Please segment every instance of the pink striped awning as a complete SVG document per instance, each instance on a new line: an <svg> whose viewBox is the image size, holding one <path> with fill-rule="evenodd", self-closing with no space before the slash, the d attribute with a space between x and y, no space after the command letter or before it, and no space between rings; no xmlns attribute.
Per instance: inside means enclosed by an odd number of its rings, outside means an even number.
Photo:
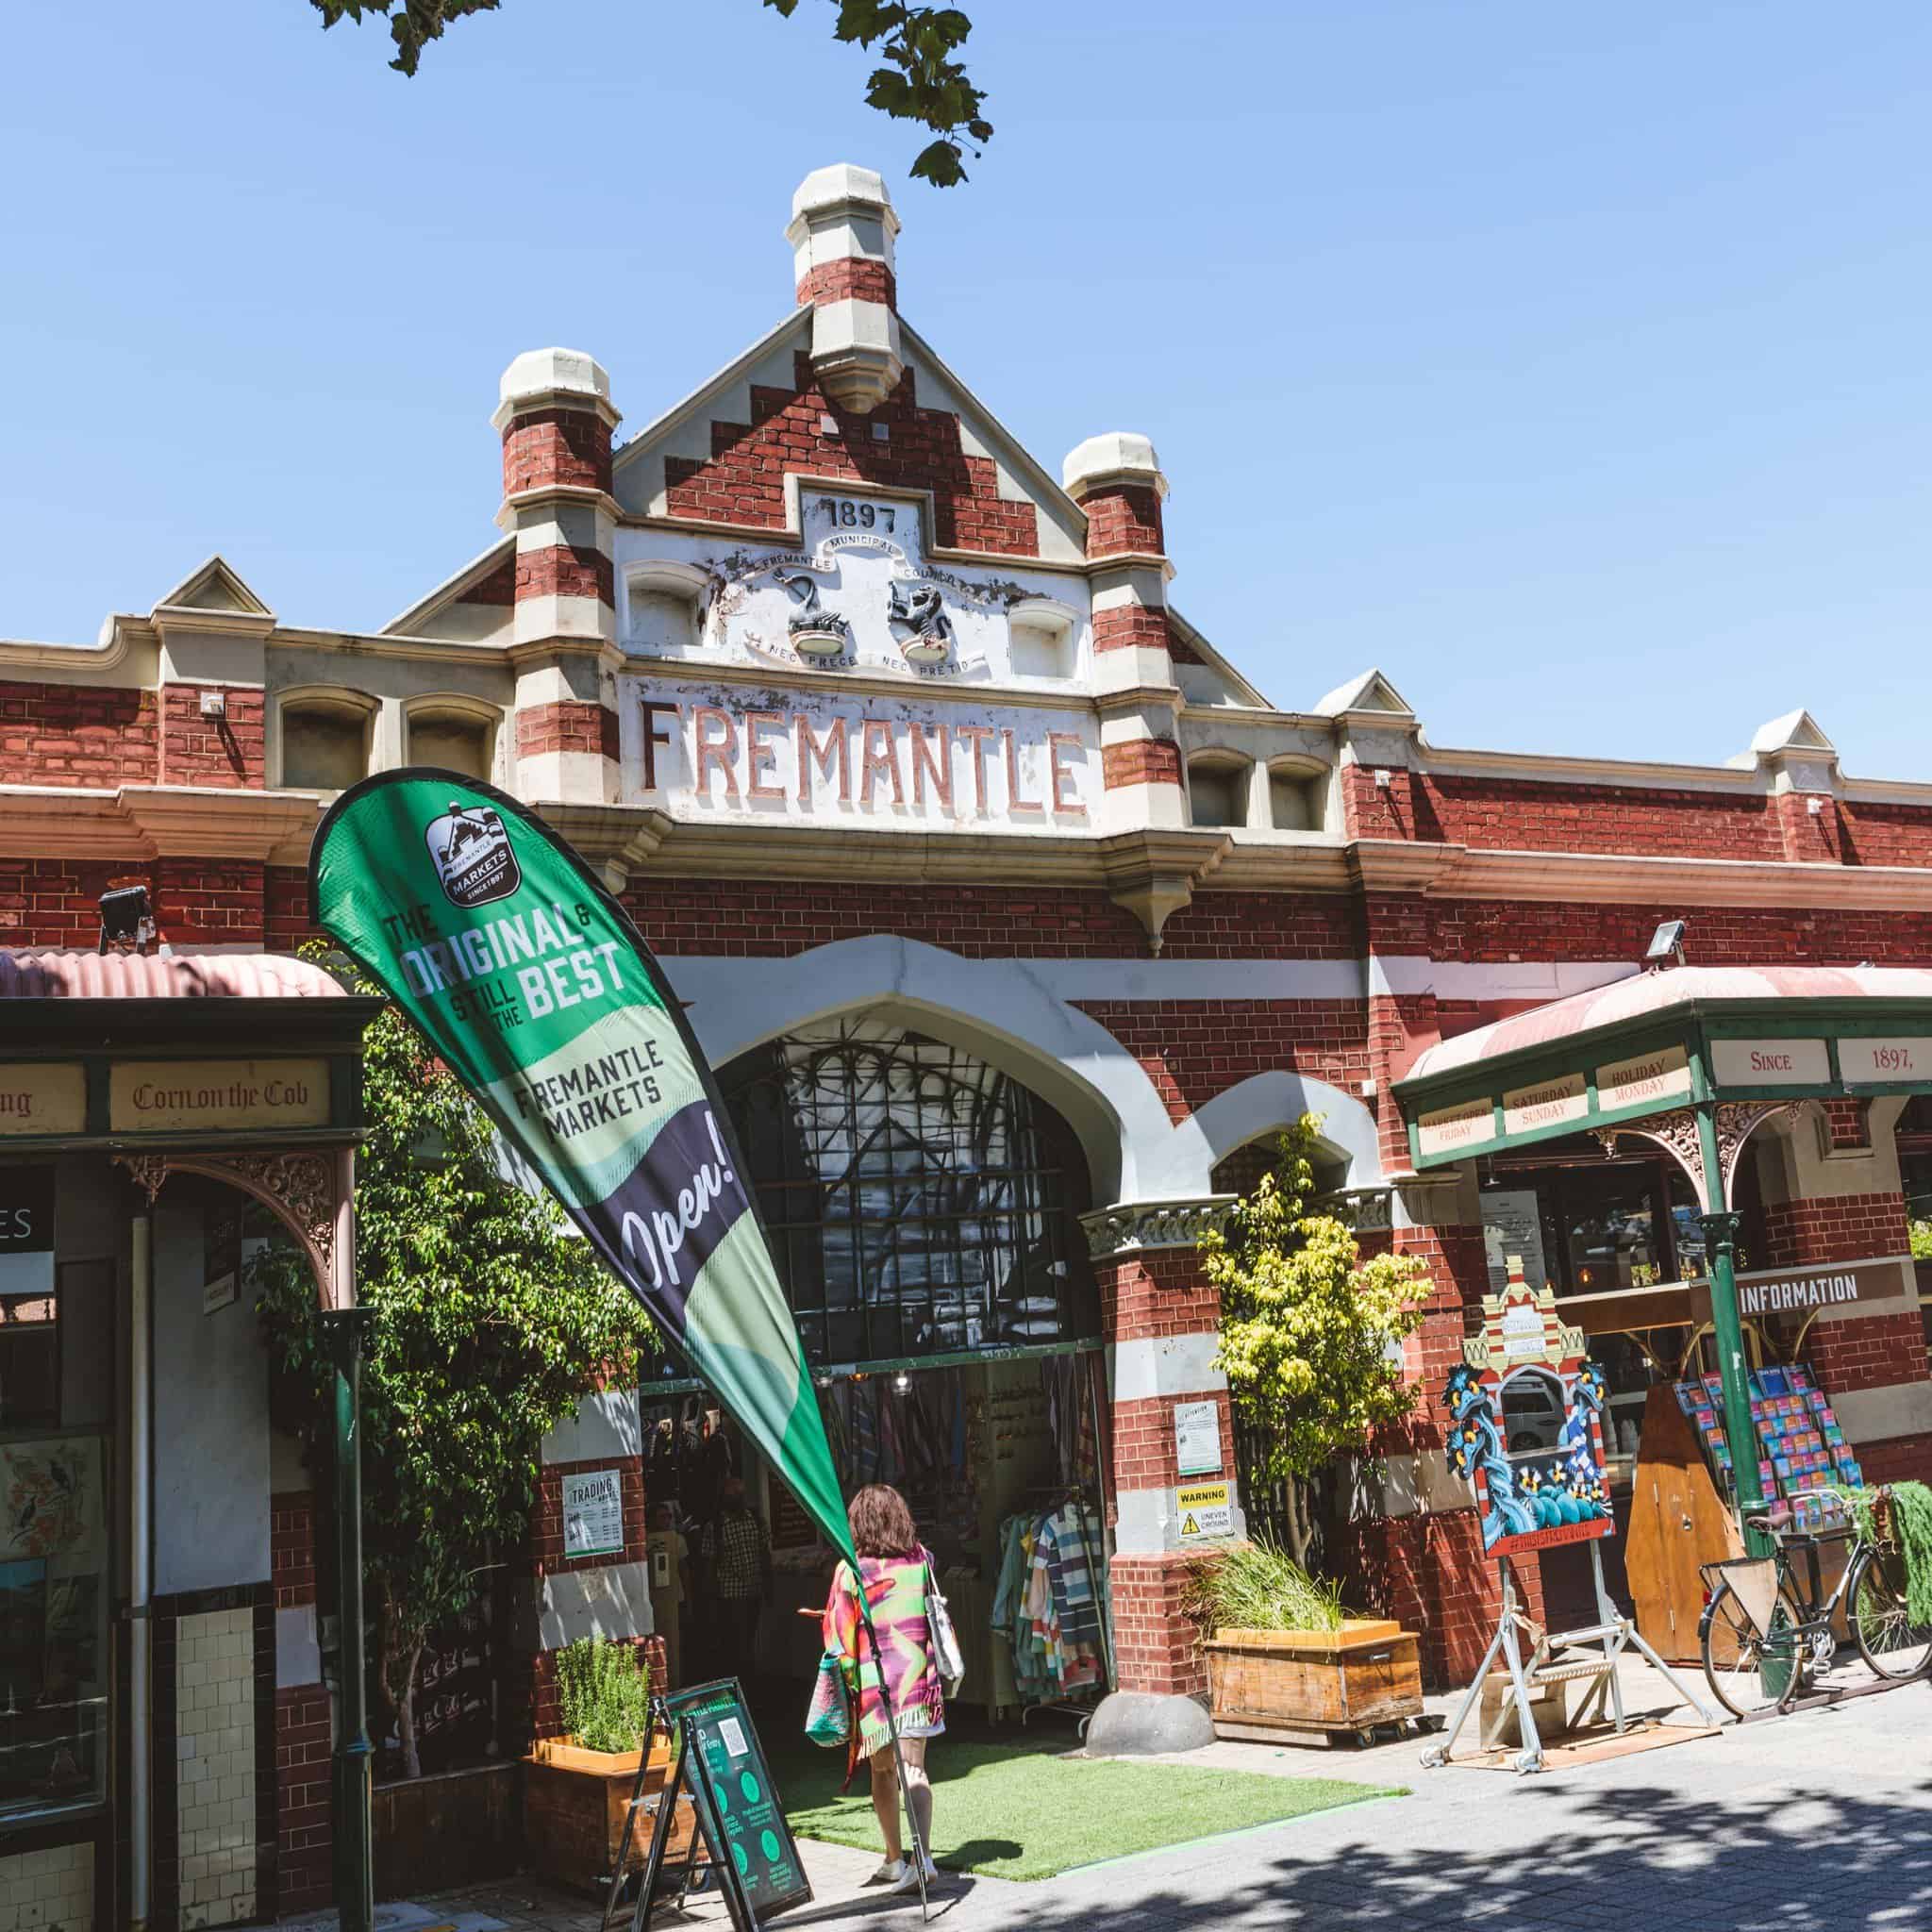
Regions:
<svg viewBox="0 0 1932 1932"><path fill-rule="evenodd" d="M302 959L268 954L197 955L163 957L75 951L16 952L0 949L0 999L270 999L342 997L342 989L326 972Z"/></svg>
<svg viewBox="0 0 1932 1932"><path fill-rule="evenodd" d="M1932 970L1859 967L1688 967L1641 974L1545 1004L1441 1041L1423 1051L1403 1079L1407 1082L1481 1064L1628 1021L1661 1016L1685 1006L1790 1000L1908 999L1932 1003Z"/></svg>

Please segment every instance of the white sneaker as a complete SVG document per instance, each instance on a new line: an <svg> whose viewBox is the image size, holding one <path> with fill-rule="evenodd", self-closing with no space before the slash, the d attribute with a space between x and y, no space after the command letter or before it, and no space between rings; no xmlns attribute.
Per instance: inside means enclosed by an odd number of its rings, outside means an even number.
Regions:
<svg viewBox="0 0 1932 1932"><path fill-rule="evenodd" d="M892 1882L891 1889L895 1893L905 1893L918 1890L922 1882L918 1865L909 1859L905 1862L905 1869L901 1876ZM937 1882L940 1873L928 1857L924 1862L924 1885L929 1888Z"/></svg>
<svg viewBox="0 0 1932 1932"><path fill-rule="evenodd" d="M886 1859L876 1871L864 1881L866 1886L897 1885L908 1870L907 1860L901 1859Z"/></svg>

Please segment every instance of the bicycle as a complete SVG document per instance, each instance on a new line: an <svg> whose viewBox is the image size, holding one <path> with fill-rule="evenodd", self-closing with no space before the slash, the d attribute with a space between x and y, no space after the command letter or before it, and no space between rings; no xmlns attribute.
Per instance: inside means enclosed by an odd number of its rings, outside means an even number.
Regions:
<svg viewBox="0 0 1932 1932"><path fill-rule="evenodd" d="M1925 1674L1932 1665L1932 1627L1912 1624L1907 1611L1904 1566L1893 1534L1890 1491L1884 1487L1874 1498L1872 1540L1858 1534L1833 1491L1809 1491L1746 1517L1745 1526L1769 1536L1775 1549L1772 1557L1730 1559L1699 1567L1708 1597L1698 1628L1705 1676L1722 1706L1739 1719L1791 1707L1815 1674L1829 1667L1840 1645L1834 1624L1841 1606L1859 1657L1877 1676L1899 1683ZM1849 1538L1854 1544L1830 1595L1819 1598L1821 1545ZM1792 1583L1791 1550L1806 1552L1810 1607ZM1804 1524L1791 1505L1815 1499L1833 1519Z"/></svg>

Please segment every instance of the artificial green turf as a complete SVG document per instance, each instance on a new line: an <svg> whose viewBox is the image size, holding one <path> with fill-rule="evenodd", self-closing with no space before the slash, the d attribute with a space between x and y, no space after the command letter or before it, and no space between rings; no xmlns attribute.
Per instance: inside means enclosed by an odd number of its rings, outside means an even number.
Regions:
<svg viewBox="0 0 1932 1932"><path fill-rule="evenodd" d="M948 1737L934 1740L928 1760L935 1799L933 1857L943 1868L1020 1881L1051 1877L1074 1867L1278 1822L1365 1799L1403 1794L1403 1788L1068 1756L1064 1736L1043 1750L1033 1741L984 1742ZM775 1771L793 1834L883 1852L863 1766L847 1796L838 1796L843 1758L824 1752L815 1759L790 1751Z"/></svg>

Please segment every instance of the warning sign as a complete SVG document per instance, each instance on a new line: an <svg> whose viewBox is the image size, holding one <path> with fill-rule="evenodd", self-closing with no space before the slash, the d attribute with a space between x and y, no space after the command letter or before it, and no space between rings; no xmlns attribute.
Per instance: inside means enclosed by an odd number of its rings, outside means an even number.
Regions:
<svg viewBox="0 0 1932 1932"><path fill-rule="evenodd" d="M1230 1483L1224 1481L1178 1485L1175 1493L1180 1521L1179 1540L1184 1542L1231 1538L1234 1533Z"/></svg>

